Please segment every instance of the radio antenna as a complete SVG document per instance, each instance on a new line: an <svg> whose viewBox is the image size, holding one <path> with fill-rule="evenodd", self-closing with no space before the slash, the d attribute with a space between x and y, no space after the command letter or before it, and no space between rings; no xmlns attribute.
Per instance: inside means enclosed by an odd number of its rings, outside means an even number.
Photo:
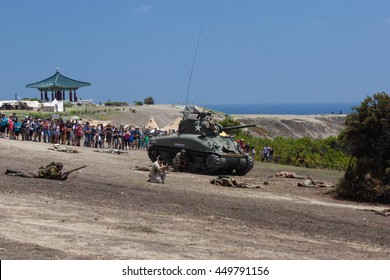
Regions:
<svg viewBox="0 0 390 280"><path fill-rule="evenodd" d="M203 25L202 25L198 39L196 47L194 56L190 73L189 80L187 88L187 90L185 102L185 107L187 104L189 91L192 78L193 71L195 63L197 53L203 29Z"/></svg>

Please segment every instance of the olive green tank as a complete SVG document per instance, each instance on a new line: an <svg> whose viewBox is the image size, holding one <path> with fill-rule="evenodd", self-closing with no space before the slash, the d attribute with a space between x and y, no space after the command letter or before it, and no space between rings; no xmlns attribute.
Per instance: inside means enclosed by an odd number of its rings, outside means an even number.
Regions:
<svg viewBox="0 0 390 280"><path fill-rule="evenodd" d="M154 162L159 157L163 158L168 164L172 165L176 154L183 149L185 149L188 162L187 163L184 171L197 173L216 174L241 175L245 175L253 168L254 162L253 158L243 151L238 143L228 134L230 131L254 126L256 125L244 125L228 127L223 127L212 120L210 113L201 112L195 107L187 107L183 114L183 118L180 123L177 133L171 135L152 137L149 142L148 157Z"/></svg>

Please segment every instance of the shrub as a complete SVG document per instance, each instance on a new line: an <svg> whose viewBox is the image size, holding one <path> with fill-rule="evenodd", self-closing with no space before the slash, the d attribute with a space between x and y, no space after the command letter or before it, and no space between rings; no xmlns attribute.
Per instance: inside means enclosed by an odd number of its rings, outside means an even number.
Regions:
<svg viewBox="0 0 390 280"><path fill-rule="evenodd" d="M323 139L314 139L306 137L298 139L286 137L278 137L274 139L270 139L255 137L241 131L236 137L237 140L241 138L257 151L256 159L260 158L264 146L272 146L274 149L274 161L281 164L291 165L312 168L322 168L340 170L346 170L349 162L349 156L340 147L341 145L338 139L334 137Z"/></svg>
<svg viewBox="0 0 390 280"><path fill-rule="evenodd" d="M148 97L144 99L144 104L151 105L153 105L155 103L153 97Z"/></svg>
<svg viewBox="0 0 390 280"><path fill-rule="evenodd" d="M352 113L346 117L346 128L342 138L345 148L351 154L351 159L355 158L357 160L350 162L338 189L340 195L351 197L357 199L372 201L390 202L390 99L389 95L382 92L366 98L360 106L354 107Z"/></svg>
<svg viewBox="0 0 390 280"><path fill-rule="evenodd" d="M106 101L105 106L121 107L125 106L129 106L130 105L126 102L107 102Z"/></svg>

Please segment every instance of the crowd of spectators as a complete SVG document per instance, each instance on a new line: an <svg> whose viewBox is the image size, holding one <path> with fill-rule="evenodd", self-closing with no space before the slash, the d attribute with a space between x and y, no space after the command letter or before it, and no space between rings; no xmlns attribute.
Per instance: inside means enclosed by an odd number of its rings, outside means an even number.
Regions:
<svg viewBox="0 0 390 280"><path fill-rule="evenodd" d="M148 149L149 138L152 136L152 130L141 127L128 125L126 126L121 125L117 127L109 124L105 125L101 124L96 125L71 119L66 120L60 119L43 119L36 117L28 116L21 118L14 114L7 117L2 113L0 116L0 138L7 138L14 140L40 142L55 144L101 148L129 150L132 149Z"/></svg>
<svg viewBox="0 0 390 280"><path fill-rule="evenodd" d="M244 152L249 154L250 153L252 157L254 157L256 153L255 147L250 145L250 143L245 143L245 140L243 139L239 139L235 141L239 144L240 149Z"/></svg>

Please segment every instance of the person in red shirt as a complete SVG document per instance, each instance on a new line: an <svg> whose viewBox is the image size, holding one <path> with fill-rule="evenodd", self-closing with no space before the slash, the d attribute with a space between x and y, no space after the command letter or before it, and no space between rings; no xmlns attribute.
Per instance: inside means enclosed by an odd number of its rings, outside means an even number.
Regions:
<svg viewBox="0 0 390 280"><path fill-rule="evenodd" d="M79 122L76 126L75 133L75 144L76 146L80 146L81 140L81 138L83 134L83 129L81 124Z"/></svg>

